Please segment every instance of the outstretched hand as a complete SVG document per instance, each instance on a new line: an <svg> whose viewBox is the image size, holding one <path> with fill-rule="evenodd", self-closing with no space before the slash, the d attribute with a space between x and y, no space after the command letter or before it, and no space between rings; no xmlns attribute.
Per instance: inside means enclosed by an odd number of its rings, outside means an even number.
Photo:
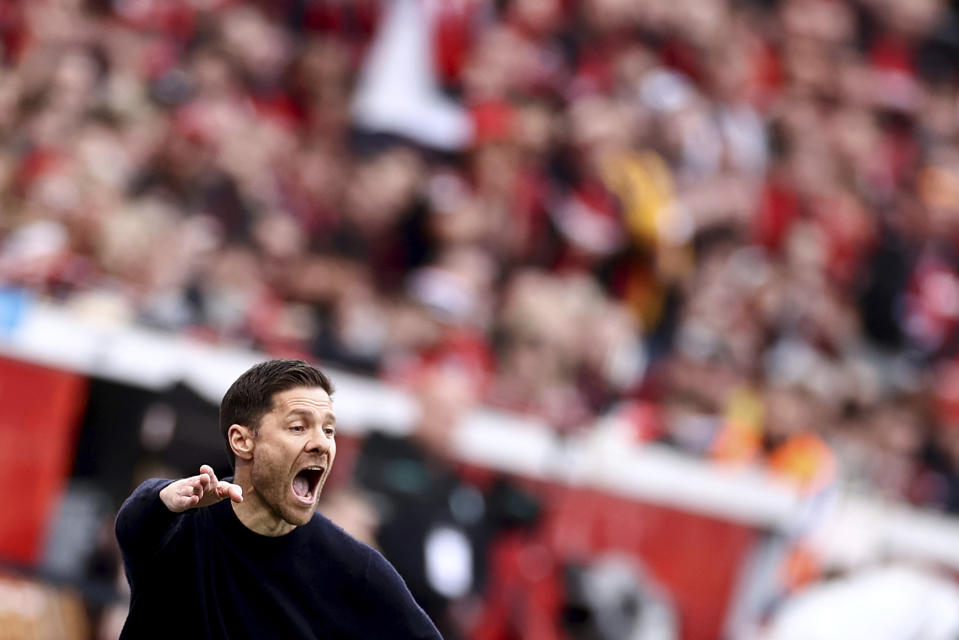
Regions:
<svg viewBox="0 0 959 640"><path fill-rule="evenodd" d="M168 485L160 491L159 497L166 507L172 512L179 513L192 508L209 506L224 499L229 498L234 502L239 503L243 501L242 489L239 485L226 481L218 480L212 468L208 465L201 465L200 474L178 480Z"/></svg>

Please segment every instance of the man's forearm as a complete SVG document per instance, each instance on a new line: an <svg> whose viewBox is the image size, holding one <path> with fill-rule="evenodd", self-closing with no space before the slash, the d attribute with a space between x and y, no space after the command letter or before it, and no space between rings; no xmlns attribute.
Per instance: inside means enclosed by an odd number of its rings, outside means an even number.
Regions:
<svg viewBox="0 0 959 640"><path fill-rule="evenodd" d="M167 479L150 479L139 485L123 504L118 512L115 527L118 542L125 561L129 564L158 551L164 536L178 515L166 508L159 496L160 492L174 481Z"/></svg>

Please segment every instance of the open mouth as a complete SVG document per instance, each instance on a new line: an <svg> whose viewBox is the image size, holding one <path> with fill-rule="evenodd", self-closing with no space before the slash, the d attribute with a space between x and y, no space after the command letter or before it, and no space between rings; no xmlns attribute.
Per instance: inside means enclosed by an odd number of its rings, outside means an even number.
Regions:
<svg viewBox="0 0 959 640"><path fill-rule="evenodd" d="M292 489L293 493L297 499L306 504L311 504L315 501L318 491L318 487L325 469L319 466L312 466L303 469L294 476L292 483Z"/></svg>

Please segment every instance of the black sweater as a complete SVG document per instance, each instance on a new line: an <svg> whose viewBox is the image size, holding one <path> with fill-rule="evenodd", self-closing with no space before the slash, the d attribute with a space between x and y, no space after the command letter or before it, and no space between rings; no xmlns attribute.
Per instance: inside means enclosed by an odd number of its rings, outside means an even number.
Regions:
<svg viewBox="0 0 959 640"><path fill-rule="evenodd" d="M255 534L238 520L228 499L207 507L174 514L164 507L158 493L170 480L151 479L140 485L121 507L116 523L116 532L132 592L130 610L121 639L157 638L266 639L440 639L438 631L419 606L394 568L376 551L354 539L317 512L309 523L283 536L271 537Z"/></svg>

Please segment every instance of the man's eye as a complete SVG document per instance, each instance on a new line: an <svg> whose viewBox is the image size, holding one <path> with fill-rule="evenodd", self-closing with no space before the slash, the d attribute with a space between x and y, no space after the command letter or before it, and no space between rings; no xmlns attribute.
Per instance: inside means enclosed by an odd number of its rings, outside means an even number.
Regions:
<svg viewBox="0 0 959 640"><path fill-rule="evenodd" d="M334 427L327 427L325 429L324 427L324 431L329 437L334 437L336 432Z"/></svg>
<svg viewBox="0 0 959 640"><path fill-rule="evenodd" d="M304 430L304 429L303 425L291 425L289 430L296 432L300 432Z"/></svg>

